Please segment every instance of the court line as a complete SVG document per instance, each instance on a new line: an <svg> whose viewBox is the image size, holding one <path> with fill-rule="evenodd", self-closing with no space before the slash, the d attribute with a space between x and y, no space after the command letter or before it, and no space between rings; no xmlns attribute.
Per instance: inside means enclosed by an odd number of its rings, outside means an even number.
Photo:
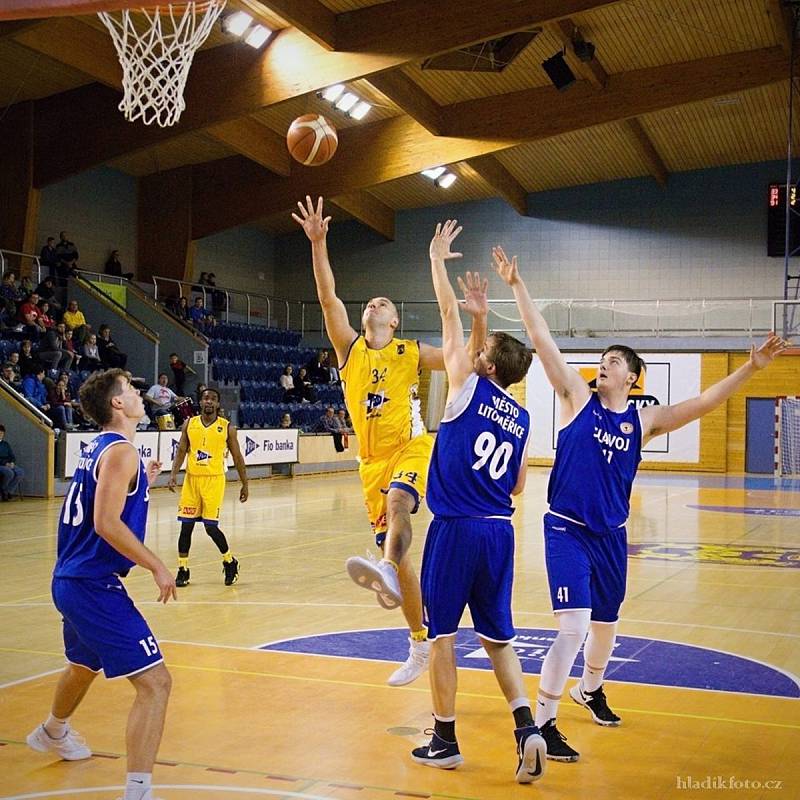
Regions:
<svg viewBox="0 0 800 800"><path fill-rule="evenodd" d="M220 667L203 667L195 665L187 665L168 662L171 669L182 669L242 676L261 677L363 688L390 689L397 689L383 684L304 676L246 670L231 669ZM650 714L685 719L693 719L734 724L742 724L765 727L774 727L784 729L800 730L800 724L795 724L691 714L678 712L617 707L620 712L639 714ZM487 700L504 701L502 696L460 691L459 696ZM430 689L405 686L402 690L428 694ZM297 655L347 659L353 657L335 656L321 656L317 654L300 654L292 653L288 655ZM768 696L743 693L724 692L731 695L740 694L762 698ZM683 689L688 687L660 686L653 684L659 688ZM356 659L354 660L375 661L372 659ZM696 691L715 691L711 690L699 689ZM790 698L774 698L786 700Z"/></svg>
<svg viewBox="0 0 800 800"><path fill-rule="evenodd" d="M233 793L298 798L305 800L330 800L330 796L313 795L302 792L289 791L285 789L276 789L237 787L224 785L165 784L158 784L151 787L156 790L201 791L224 791ZM0 800L34 800L38 798L50 798L69 795L76 795L124 790L125 786L105 786L37 792L28 794L0 797Z"/></svg>
<svg viewBox="0 0 800 800"><path fill-rule="evenodd" d="M305 541L254 553L240 553L241 557L245 559L263 556L267 556L284 551L323 544L352 537L355 534L349 533L338 536L330 536L323 539L311 541ZM4 604L12 605L40 599L50 597L50 593L46 593L17 599L17 600L8 601ZM152 579L150 573L142 567L140 572L124 579L128 582L144 578ZM193 568L202 567L220 564L219 559L212 560L193 564Z"/></svg>
<svg viewBox="0 0 800 800"><path fill-rule="evenodd" d="M5 683L0 684L0 690L34 680L40 678L52 675L63 671L63 668L58 668L19 679Z"/></svg>

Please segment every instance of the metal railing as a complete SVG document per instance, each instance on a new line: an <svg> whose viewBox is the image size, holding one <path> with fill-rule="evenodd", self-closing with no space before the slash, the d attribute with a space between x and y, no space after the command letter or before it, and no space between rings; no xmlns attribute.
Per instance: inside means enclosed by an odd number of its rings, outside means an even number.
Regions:
<svg viewBox="0 0 800 800"><path fill-rule="evenodd" d="M568 338L587 338L617 336L671 337L682 336L701 337L752 336L769 331L773 324L773 297L750 298L700 298L620 300L561 298L538 300L537 305L548 323L554 336ZM204 306L208 307L208 297L215 291L225 295L225 307L218 306L225 322L235 319L298 330L304 335L325 337L324 320L320 304L316 301L293 301L221 286L209 287L190 282L157 276L153 278L155 297L159 297L159 284L175 286L179 296L202 295ZM407 337L440 335L441 327L436 301L399 301L397 305L400 321L397 334ZM521 332L523 328L514 300L490 300L490 330ZM366 301L344 300L344 304L354 328L359 328ZM283 310L283 318L276 318L275 308Z"/></svg>
<svg viewBox="0 0 800 800"><path fill-rule="evenodd" d="M19 270L13 268L9 260L14 257L18 259L30 259L32 262L32 274L34 267L36 276L37 284L41 282L41 275L42 269L39 256L22 252L5 249L0 249L0 278L4 275L7 270L11 270L18 274Z"/></svg>

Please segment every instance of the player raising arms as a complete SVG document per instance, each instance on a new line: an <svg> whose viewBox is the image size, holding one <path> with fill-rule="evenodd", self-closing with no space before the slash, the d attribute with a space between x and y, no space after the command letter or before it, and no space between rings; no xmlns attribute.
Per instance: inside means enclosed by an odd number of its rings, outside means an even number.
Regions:
<svg viewBox="0 0 800 800"><path fill-rule="evenodd" d="M672 405L652 405L637 411L627 398L645 366L643 360L627 346L613 345L603 351L597 373L595 394L578 372L567 365L519 275L516 256L510 262L500 246L492 251L497 274L512 288L523 322L560 403L560 421L555 460L548 487L549 512L544 517L545 552L551 599L559 630L542 667L535 720L546 742L549 759L575 762L579 756L556 728L557 706L581 644L586 640L583 652L585 664L581 681L570 689L571 699L589 710L596 724L615 727L622 721L608 706L603 688L604 674L613 651L620 608L626 589L627 544L625 524L629 513L631 488L641 457L641 448L652 438L678 429L719 407L757 371L766 367L788 344L771 333L759 348L752 347L749 362L694 398Z"/></svg>
<svg viewBox="0 0 800 800"><path fill-rule="evenodd" d="M136 563L150 571L159 590L158 600L165 603L176 596L175 582L164 563L144 545L150 486L159 474L161 464L151 460L145 469L133 442L136 426L145 412L141 396L131 384L129 374L118 368L92 374L79 390L82 410L101 426L101 432L83 449L61 511L58 532L58 554L52 581L52 597L63 618L63 636L67 665L57 686L50 716L27 737L28 746L40 752L52 751L67 761L90 758L91 751L68 723L100 669L107 678L128 677L137 693L128 717L126 740L128 772L124 800L152 800L151 781L152 771L163 730L171 679L154 635L119 581Z"/></svg>
<svg viewBox="0 0 800 800"><path fill-rule="evenodd" d="M178 518L181 523L178 546L179 564L176 580L177 587L184 587L190 583L189 556L193 529L197 521L202 521L206 532L222 554L225 585L230 586L238 580L239 566L237 559L233 557L224 534L218 527L220 512L226 485L226 453L230 451L241 482L240 502L245 503L248 497L248 481L245 464L239 446L235 427L219 415L220 401L219 391L206 388L201 397L201 415L185 420L168 484L170 491L174 492L179 471L188 453L186 473L180 496Z"/></svg>
<svg viewBox="0 0 800 800"><path fill-rule="evenodd" d="M412 536L410 515L416 512L425 493L428 469L433 443L423 424L417 392L420 368L445 369L441 349L412 340L394 338L399 321L396 307L387 297L373 297L367 304L362 319L364 334L360 336L351 326L343 302L336 296L334 276L328 258L326 241L330 217L323 217L323 199L319 198L315 207L309 196L305 204L298 202L299 214L292 214L311 242L314 277L327 332L337 356L347 405L359 443L360 475L369 519L384 558L378 562L356 556L347 561L348 572L359 585L376 592L379 604L386 608L401 606L410 630L409 659L389 677L388 683L395 686L410 683L426 669L430 647L423 624L419 581L407 555ZM488 305L482 286L466 286L464 308L473 318L470 351L475 352L485 338Z"/></svg>
<svg viewBox="0 0 800 800"><path fill-rule="evenodd" d="M479 641L491 659L493 670L514 717L518 759L515 776L519 783L529 783L542 777L546 761L546 745L535 726L519 660L512 644L515 635L511 611L514 553L511 495L523 492L527 471L527 446L530 429L530 416L505 389L525 377L533 356L522 342L504 333L490 334L478 355L473 358L465 348L458 304L446 272L445 261L462 255L449 249L461 229L451 220L438 226L430 245L432 275L442 320L444 358L448 377L447 405L433 452L429 481L428 504L434 515L426 541L422 565L422 592L432 646L430 671L435 723L430 743L411 752L414 762L450 770L463 762L455 735L455 703L456 693L455 638L464 609L468 604Z"/></svg>

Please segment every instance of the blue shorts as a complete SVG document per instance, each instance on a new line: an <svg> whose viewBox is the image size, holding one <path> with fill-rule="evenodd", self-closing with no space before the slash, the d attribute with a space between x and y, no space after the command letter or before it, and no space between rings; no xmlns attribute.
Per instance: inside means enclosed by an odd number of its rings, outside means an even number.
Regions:
<svg viewBox="0 0 800 800"><path fill-rule="evenodd" d="M430 639L455 635L465 608L469 606L475 630L478 635L491 641L507 642L516 637L511 614L511 596L514 560L514 532L509 520L462 518L434 518L428 530L421 570L421 583L424 617Z"/></svg>
<svg viewBox="0 0 800 800"><path fill-rule="evenodd" d="M52 595L56 606L63 617L63 635L66 657L69 662L96 672L103 670L107 678L130 677L163 661L159 646L147 623L134 605L117 576L98 579L72 578L52 578Z"/></svg>
<svg viewBox="0 0 800 800"><path fill-rule="evenodd" d="M602 535L595 534L587 528L547 512L544 518L545 556L553 610L557 612L566 610L590 609L592 621L613 623L618 620L620 607L625 596L627 565L627 541L624 527Z"/></svg>

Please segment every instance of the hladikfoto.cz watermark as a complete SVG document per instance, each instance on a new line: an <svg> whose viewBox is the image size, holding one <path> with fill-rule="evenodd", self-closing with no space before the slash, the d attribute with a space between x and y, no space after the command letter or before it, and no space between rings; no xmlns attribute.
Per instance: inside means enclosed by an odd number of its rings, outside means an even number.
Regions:
<svg viewBox="0 0 800 800"><path fill-rule="evenodd" d="M708 776L701 778L676 776L676 789L704 790L735 790L754 789L779 790L783 788L783 780L763 780L741 779L734 776Z"/></svg>

